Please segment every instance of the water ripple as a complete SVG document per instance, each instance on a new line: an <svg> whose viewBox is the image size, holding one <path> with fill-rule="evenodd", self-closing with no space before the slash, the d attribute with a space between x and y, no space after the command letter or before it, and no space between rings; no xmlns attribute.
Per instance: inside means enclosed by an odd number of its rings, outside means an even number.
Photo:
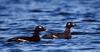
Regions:
<svg viewBox="0 0 100 52"><path fill-rule="evenodd" d="M100 18L99 16L100 12L99 7L100 9L99 3L100 1L98 0L79 0L71 1L73 0L21 0L0 0L0 48L1 52L76 52L100 52L100 45L99 47L100 40L99 42L100 36L99 38L100 30ZM43 32L42 31L40 36L44 35L45 33L62 32L63 32L65 28L64 28L66 24L69 20L71 20L77 25L71 29L72 35L72 39L68 40L62 39L41 39L41 41L39 42L28 42L14 43L16 42L10 43L6 42L7 39L16 36L31 36L35 27L35 26L39 25L43 25L48 31Z"/></svg>

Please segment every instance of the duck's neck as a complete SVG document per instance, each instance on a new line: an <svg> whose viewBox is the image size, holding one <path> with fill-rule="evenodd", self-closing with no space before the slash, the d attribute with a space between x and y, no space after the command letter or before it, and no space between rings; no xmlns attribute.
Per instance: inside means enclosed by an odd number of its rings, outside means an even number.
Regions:
<svg viewBox="0 0 100 52"><path fill-rule="evenodd" d="M64 32L65 36L67 33L67 35L71 35L70 28L66 28Z"/></svg>
<svg viewBox="0 0 100 52"><path fill-rule="evenodd" d="M40 32L34 32L34 35L32 37L36 38L34 37L39 38L40 38L39 33Z"/></svg>
<svg viewBox="0 0 100 52"><path fill-rule="evenodd" d="M39 32L35 32L33 33L34 35L32 37L33 40L31 41L40 41L40 39Z"/></svg>

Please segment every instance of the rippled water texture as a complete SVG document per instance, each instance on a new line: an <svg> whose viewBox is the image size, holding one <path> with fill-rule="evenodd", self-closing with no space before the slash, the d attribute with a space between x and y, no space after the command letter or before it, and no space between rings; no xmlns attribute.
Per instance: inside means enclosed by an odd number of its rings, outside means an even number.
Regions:
<svg viewBox="0 0 100 52"><path fill-rule="evenodd" d="M100 0L0 0L0 52L100 52ZM32 42L10 43L6 42L7 39L12 37L19 36L30 36L33 34L31 34L34 29L34 27L38 25L42 25L45 26L46 29L48 29L48 31L41 33L40 37L46 33L59 32L63 32L65 25L66 24L68 20L73 20L76 25L72 30L71 29L73 38L69 40L59 39L44 39L42 38L40 42Z"/></svg>

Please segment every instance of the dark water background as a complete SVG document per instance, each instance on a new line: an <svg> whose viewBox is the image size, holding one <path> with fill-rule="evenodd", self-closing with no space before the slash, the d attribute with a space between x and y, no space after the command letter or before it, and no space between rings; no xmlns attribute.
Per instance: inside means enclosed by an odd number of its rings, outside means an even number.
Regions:
<svg viewBox="0 0 100 52"><path fill-rule="evenodd" d="M100 0L0 0L0 52L100 52ZM8 43L5 41L9 38L17 36L30 36L33 34L31 34L35 26L40 25L46 26L44 27L49 30L46 32L40 33L43 34L39 36L41 36L46 33L57 32L63 32L64 28L65 25L68 20L73 20L75 22L76 26L71 30L73 35L72 39L68 40L60 39L53 39L49 40L47 39L43 39L39 42L31 42L12 43Z"/></svg>

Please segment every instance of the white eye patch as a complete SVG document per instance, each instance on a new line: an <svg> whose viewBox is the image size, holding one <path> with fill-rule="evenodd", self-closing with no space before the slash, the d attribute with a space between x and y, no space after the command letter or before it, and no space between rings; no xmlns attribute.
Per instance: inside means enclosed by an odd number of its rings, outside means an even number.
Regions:
<svg viewBox="0 0 100 52"><path fill-rule="evenodd" d="M39 28L42 28L40 25Z"/></svg>
<svg viewBox="0 0 100 52"><path fill-rule="evenodd" d="M68 25L71 25L69 22Z"/></svg>

